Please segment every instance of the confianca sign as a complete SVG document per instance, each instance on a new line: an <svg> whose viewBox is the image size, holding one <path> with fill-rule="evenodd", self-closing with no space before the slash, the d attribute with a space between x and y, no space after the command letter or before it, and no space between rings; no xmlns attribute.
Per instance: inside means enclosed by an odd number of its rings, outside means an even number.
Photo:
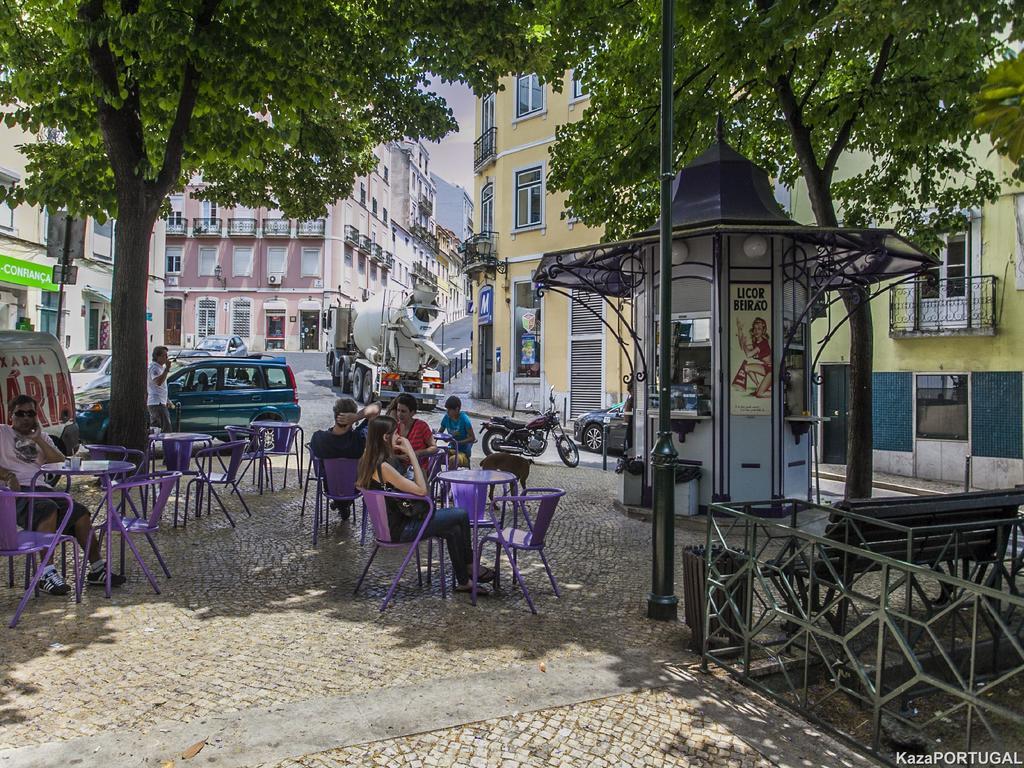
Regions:
<svg viewBox="0 0 1024 768"><path fill-rule="evenodd" d="M0 282L38 288L49 291L55 291L59 288L52 281L52 267L14 258L0 253Z"/></svg>

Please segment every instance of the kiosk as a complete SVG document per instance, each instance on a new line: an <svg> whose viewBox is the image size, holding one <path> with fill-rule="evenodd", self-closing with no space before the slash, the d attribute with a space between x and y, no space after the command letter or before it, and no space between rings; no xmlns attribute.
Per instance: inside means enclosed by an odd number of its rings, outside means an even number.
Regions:
<svg viewBox="0 0 1024 768"><path fill-rule="evenodd" d="M789 218L777 202L767 173L727 145L720 134L716 142L680 172L674 182L672 214L673 249L671 345L673 350L670 403L658 403L659 286L658 224L631 240L545 254L534 278L539 292L554 291L573 299L575 290L598 293L606 298L602 322L618 339L631 368L625 382L632 404L632 447L625 471L643 473L643 503L649 506L652 476L649 458L657 434L658 408L668 407L680 462L700 467L698 495L701 510L716 501L749 501L811 497L812 429L816 421L813 385L816 363L808 325L831 305L843 306L839 291L856 291L865 303L881 292L939 263L893 230L872 228L828 228L801 225ZM831 323L819 350L846 321L847 315ZM774 513L770 502L759 508L765 515Z"/></svg>

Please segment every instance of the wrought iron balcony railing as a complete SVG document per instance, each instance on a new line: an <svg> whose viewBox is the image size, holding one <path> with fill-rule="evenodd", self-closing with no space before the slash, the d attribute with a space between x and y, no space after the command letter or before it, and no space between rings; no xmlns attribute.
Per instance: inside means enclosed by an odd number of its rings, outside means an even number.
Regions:
<svg viewBox="0 0 1024 768"><path fill-rule="evenodd" d="M895 338L906 337L946 335L994 335L996 327L996 277L991 275L938 279L926 277L895 286L890 291L890 336Z"/></svg>
<svg viewBox="0 0 1024 768"><path fill-rule="evenodd" d="M427 283L436 286L438 282L436 277L421 263L417 263L413 265L413 272L414 276Z"/></svg>
<svg viewBox="0 0 1024 768"><path fill-rule="evenodd" d="M173 218L171 219L167 219L165 225L167 235L187 236L188 220L183 218Z"/></svg>
<svg viewBox="0 0 1024 768"><path fill-rule="evenodd" d="M478 172L484 168L496 159L496 141L497 127L491 127L484 131L474 143L474 171Z"/></svg>
<svg viewBox="0 0 1024 768"><path fill-rule="evenodd" d="M358 245L359 249L367 253L370 252L372 243L370 239L367 235L359 235L359 243Z"/></svg>
<svg viewBox="0 0 1024 768"><path fill-rule="evenodd" d="M222 219L218 217L209 217L207 218L198 218L193 220L193 235L198 236L221 236Z"/></svg>
<svg viewBox="0 0 1024 768"><path fill-rule="evenodd" d="M419 208L422 215L430 216L433 215L433 203L426 195L420 195L418 203Z"/></svg>
<svg viewBox="0 0 1024 768"><path fill-rule="evenodd" d="M312 220L300 221L297 224L297 237L324 237L326 229L326 220L321 218Z"/></svg>
<svg viewBox="0 0 1024 768"><path fill-rule="evenodd" d="M356 247L359 247L359 231L354 225L345 225L345 241Z"/></svg>
<svg viewBox="0 0 1024 768"><path fill-rule="evenodd" d="M372 243L371 247L370 252L371 259L376 262L383 263L383 250L382 246L376 243Z"/></svg>
<svg viewBox="0 0 1024 768"><path fill-rule="evenodd" d="M383 251L383 265L386 269L390 270L393 268L395 259L394 255L388 251Z"/></svg>
<svg viewBox="0 0 1024 768"><path fill-rule="evenodd" d="M413 224L409 229L412 234L419 239L433 251L438 251L437 238L435 234L431 232L426 228L417 224Z"/></svg>
<svg viewBox="0 0 1024 768"><path fill-rule="evenodd" d="M254 218L232 218L228 220L228 232L229 236L249 236L254 237L257 232L257 220Z"/></svg>
<svg viewBox="0 0 1024 768"><path fill-rule="evenodd" d="M289 237L291 234L291 221L287 218L273 218L271 219L264 219L262 224L263 234L266 237Z"/></svg>

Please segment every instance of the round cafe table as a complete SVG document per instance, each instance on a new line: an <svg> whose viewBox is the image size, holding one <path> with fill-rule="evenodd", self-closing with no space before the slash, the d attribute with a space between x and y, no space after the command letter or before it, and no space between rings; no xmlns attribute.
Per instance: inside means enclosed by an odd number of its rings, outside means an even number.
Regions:
<svg viewBox="0 0 1024 768"><path fill-rule="evenodd" d="M113 503L114 477L136 471L135 465L127 461L105 460L82 460L78 468L72 468L69 461L44 464L33 479L32 487L34 491L37 478L43 475L61 475L67 477L69 485L73 476L91 476L103 479L106 508L105 533L106 563L105 592L108 599L111 595L111 548L112 534L116 527L120 531L153 587L159 592L155 579L143 561L130 536L126 534L120 514L116 510ZM83 569L81 578L84 578L85 569Z"/></svg>
<svg viewBox="0 0 1024 768"><path fill-rule="evenodd" d="M477 581L479 573L479 559L476 555L478 547L478 530L480 525L493 526L500 545L511 559L511 554L502 535L501 527L488 505L488 489L497 486L510 486L512 496L517 493L517 478L513 473L495 470L463 469L445 471L438 474L438 479L451 487L451 497L457 501L459 506L465 506L471 523L473 543L471 603L475 606L477 594Z"/></svg>

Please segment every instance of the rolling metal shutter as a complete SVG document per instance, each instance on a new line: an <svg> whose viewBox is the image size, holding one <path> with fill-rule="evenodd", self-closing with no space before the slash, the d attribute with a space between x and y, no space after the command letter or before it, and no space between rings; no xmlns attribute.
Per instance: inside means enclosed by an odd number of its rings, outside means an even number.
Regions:
<svg viewBox="0 0 1024 768"><path fill-rule="evenodd" d="M575 418L585 412L600 409L603 405L604 377L604 328L601 320L604 310L604 299L599 295L581 291L573 291L573 300L570 305L570 418Z"/></svg>

